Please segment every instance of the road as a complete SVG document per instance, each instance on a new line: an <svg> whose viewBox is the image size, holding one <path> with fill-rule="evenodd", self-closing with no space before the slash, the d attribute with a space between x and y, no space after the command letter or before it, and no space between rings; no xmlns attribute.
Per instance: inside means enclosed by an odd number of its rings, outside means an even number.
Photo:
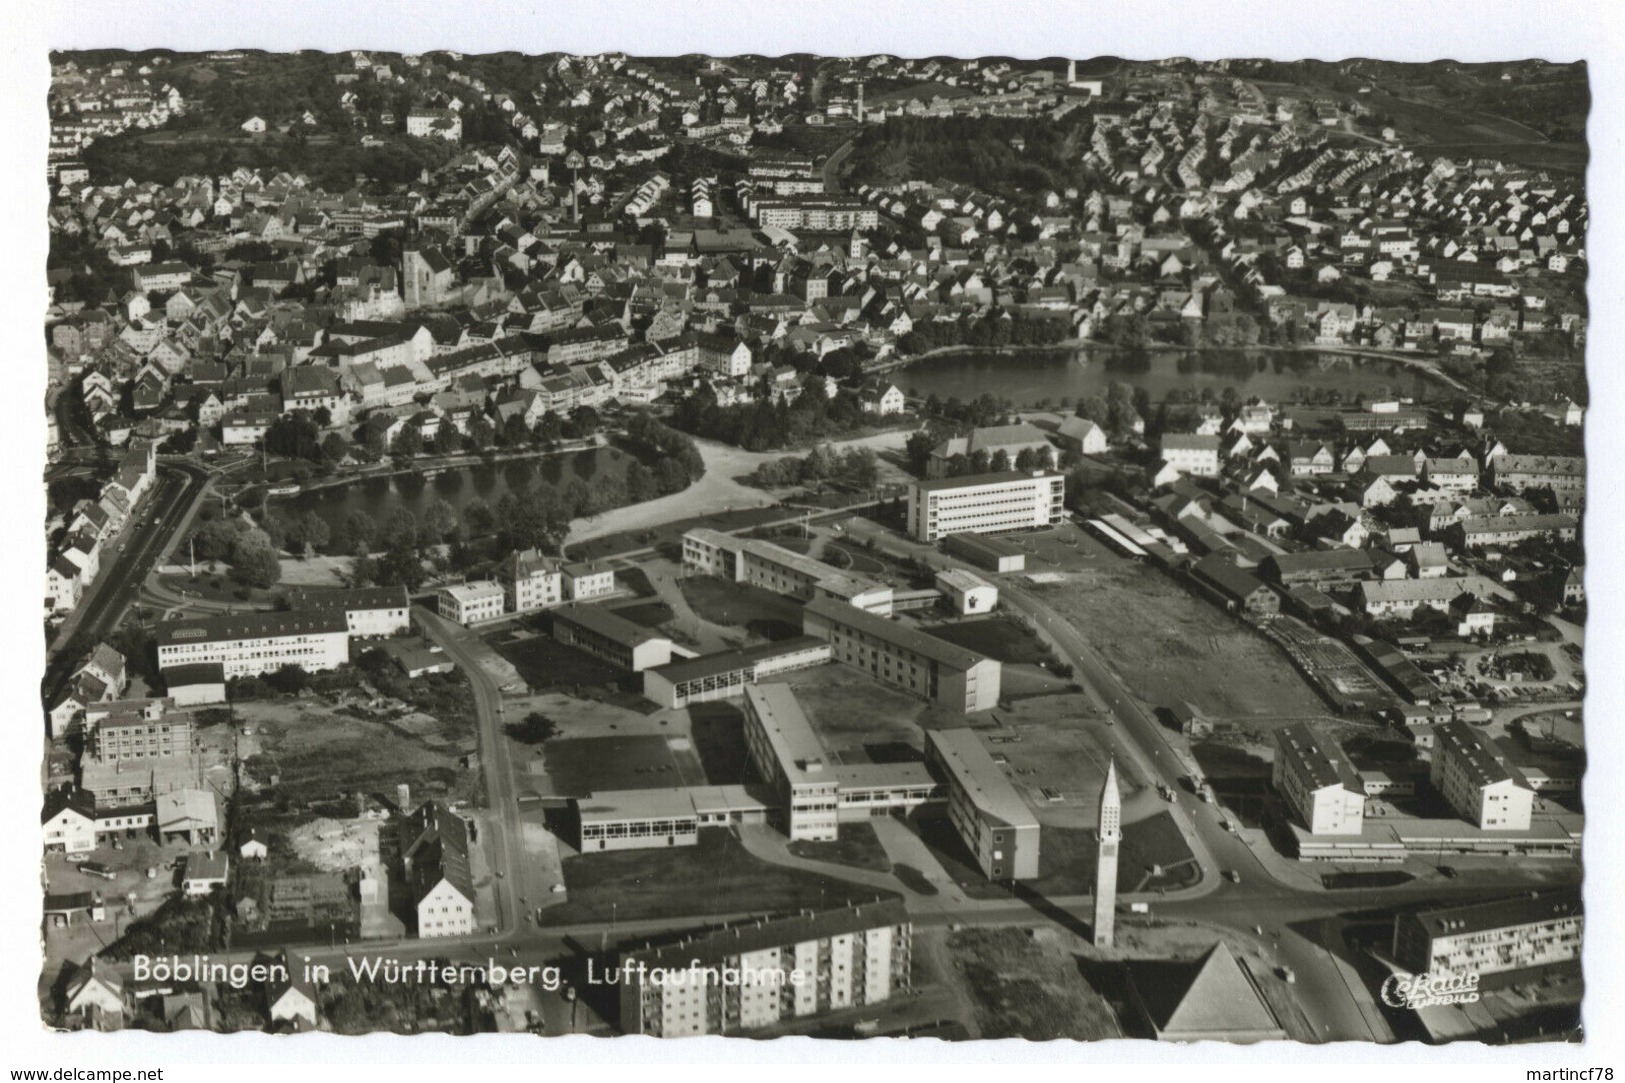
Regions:
<svg viewBox="0 0 1625 1083"><path fill-rule="evenodd" d="M54 636L42 686L49 700L82 658L62 648L75 638L89 646L113 631L155 565L183 529L206 486L207 474L200 468L160 463L154 489L135 512L122 535L112 543L112 552L103 554L103 561L95 582Z"/></svg>
<svg viewBox="0 0 1625 1083"><path fill-rule="evenodd" d="M419 605L413 607L413 618L425 635L439 645L467 676L474 697L479 733L480 764L486 780L487 804L494 815L486 820L485 830L497 836L487 840L486 852L495 856L493 890L499 914L498 933L504 936L513 934L521 925L520 874L525 867L518 850L523 834L507 741L501 732L504 710L501 691L470 648L469 640L478 636Z"/></svg>

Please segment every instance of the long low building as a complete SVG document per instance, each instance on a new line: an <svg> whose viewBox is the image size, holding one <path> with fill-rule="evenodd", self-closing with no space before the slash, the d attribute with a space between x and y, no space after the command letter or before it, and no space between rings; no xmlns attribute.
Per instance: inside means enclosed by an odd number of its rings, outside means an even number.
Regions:
<svg viewBox="0 0 1625 1083"><path fill-rule="evenodd" d="M294 664L310 672L331 669L349 663L349 626L344 612L337 610L258 612L160 623L155 631L159 667L163 670L202 663L220 663L225 679L264 674Z"/></svg>
<svg viewBox="0 0 1625 1083"><path fill-rule="evenodd" d="M672 641L596 605L570 605L552 611L552 634L558 641L577 648L611 663L622 669L639 672L671 662Z"/></svg>
<svg viewBox="0 0 1625 1083"><path fill-rule="evenodd" d="M931 542L955 533L1004 533L1048 527L1064 516L1065 475L1046 471L1011 471L911 483L908 493L907 532L918 541Z"/></svg>
<svg viewBox="0 0 1625 1083"><path fill-rule="evenodd" d="M1030 879L1039 875L1040 827L1037 819L973 731L967 728L928 731L927 760L945 780L950 821L971 851L984 875L993 881Z"/></svg>
<svg viewBox="0 0 1625 1083"><path fill-rule="evenodd" d="M1538 537L1553 536L1563 540L1573 540L1576 536L1580 522L1577 517L1569 514L1553 513L1468 517L1449 532L1464 548L1475 548L1484 546L1514 544Z"/></svg>
<svg viewBox="0 0 1625 1083"><path fill-rule="evenodd" d="M773 806L768 794L756 792L760 788L731 785L595 792L574 802L579 822L579 848L582 853L697 845L700 828L767 822Z"/></svg>
<svg viewBox="0 0 1625 1083"><path fill-rule="evenodd" d="M818 637L803 635L742 650L723 652L680 660L644 671L643 695L663 707L678 709L697 703L737 698L743 695L745 687L771 676L824 664L831 660L831 645Z"/></svg>
<svg viewBox="0 0 1625 1083"><path fill-rule="evenodd" d="M831 643L832 660L853 666L887 684L904 689L923 698L968 713L995 708L999 702L1002 668L999 662L930 635L900 621L875 616L857 608L827 599L815 599L803 608L803 631Z"/></svg>
<svg viewBox="0 0 1625 1083"><path fill-rule="evenodd" d="M815 559L760 539L740 538L704 527L688 531L683 538L683 567L757 586L804 601L827 596L884 616L892 612L892 587L865 577L847 573Z"/></svg>

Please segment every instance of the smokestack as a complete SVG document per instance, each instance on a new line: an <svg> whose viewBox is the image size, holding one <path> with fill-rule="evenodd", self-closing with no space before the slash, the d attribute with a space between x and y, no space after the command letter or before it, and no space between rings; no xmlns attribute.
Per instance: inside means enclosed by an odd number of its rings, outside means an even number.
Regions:
<svg viewBox="0 0 1625 1083"><path fill-rule="evenodd" d="M1076 82L1076 61L1073 59L1068 61L1068 66L1067 81L1069 86Z"/></svg>
<svg viewBox="0 0 1625 1083"><path fill-rule="evenodd" d="M857 118L860 124L864 122L865 118L864 95L864 84L861 80L858 89L857 112Z"/></svg>

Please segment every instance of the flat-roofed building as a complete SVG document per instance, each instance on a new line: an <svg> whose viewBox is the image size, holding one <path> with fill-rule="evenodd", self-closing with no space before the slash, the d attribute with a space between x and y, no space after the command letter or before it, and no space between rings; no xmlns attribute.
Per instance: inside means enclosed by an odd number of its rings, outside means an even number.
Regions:
<svg viewBox="0 0 1625 1083"><path fill-rule="evenodd" d="M107 764L181 755L191 755L197 752L195 719L188 711L164 712L156 716L133 713L118 713L101 718L96 722L85 755L90 760Z"/></svg>
<svg viewBox="0 0 1625 1083"><path fill-rule="evenodd" d="M561 604L564 599L563 573L556 562L534 548L512 553L500 565L497 575L503 588L507 610L511 613L524 613Z"/></svg>
<svg viewBox="0 0 1625 1083"><path fill-rule="evenodd" d="M895 763L838 765L834 769L837 785L837 816L840 823L908 812L925 803L941 799L944 791L924 763L904 761Z"/></svg>
<svg viewBox="0 0 1625 1083"><path fill-rule="evenodd" d="M980 869L991 880L1019 880L1037 877L1039 868L1040 828L1036 817L971 729L929 730L927 745L928 762L938 770L945 782L950 821L975 857Z"/></svg>
<svg viewBox="0 0 1625 1083"><path fill-rule="evenodd" d="M1500 831L1527 831L1531 825L1534 792L1520 770L1500 748L1480 730L1463 721L1450 721L1435 727L1429 777L1432 785L1460 816L1481 829Z"/></svg>
<svg viewBox="0 0 1625 1083"><path fill-rule="evenodd" d="M465 626L470 626L500 618L505 613L506 595L502 584L493 580L480 580L443 586L437 594L438 609L441 616Z"/></svg>
<svg viewBox="0 0 1625 1083"><path fill-rule="evenodd" d="M706 528L697 528L685 534L683 542L683 560L685 567L804 600L828 596L877 614L889 615L892 609L893 588L865 577L844 572L825 563L761 539L741 538Z"/></svg>
<svg viewBox="0 0 1625 1083"><path fill-rule="evenodd" d="M221 663L225 679L262 674L295 664L310 672L330 669L349 663L349 631L345 614L338 611L291 611L246 613L160 623L154 631L160 669L204 663Z"/></svg>
<svg viewBox="0 0 1625 1083"><path fill-rule="evenodd" d="M1275 737L1276 750L1272 771L1272 784L1312 834L1351 835L1361 833L1365 799L1365 785L1341 747L1307 723L1295 723L1277 731Z"/></svg>
<svg viewBox="0 0 1625 1083"><path fill-rule="evenodd" d="M1064 474L1045 471L1010 471L1006 472L911 483L909 490L907 520L909 534L917 540L930 543L950 534L963 533L979 534L1012 532L1047 527L1064 517Z"/></svg>
<svg viewBox="0 0 1625 1083"><path fill-rule="evenodd" d="M597 606L569 605L553 611L552 634L559 642L575 647L624 669L636 672L668 664L671 660L672 646L671 640Z"/></svg>
<svg viewBox="0 0 1625 1083"><path fill-rule="evenodd" d="M785 1021L881 1003L906 993L910 985L912 924L900 901L888 900L837 910L804 913L780 919L742 923L669 944L624 953L619 961L622 1031L665 1038L746 1032Z"/></svg>
<svg viewBox="0 0 1625 1083"><path fill-rule="evenodd" d="M948 569L937 573L935 577L936 586L953 610L962 615L976 615L990 612L997 606L999 594L997 587L972 573L961 569Z"/></svg>
<svg viewBox="0 0 1625 1083"><path fill-rule="evenodd" d="M709 827L721 828L733 825L766 823L774 807L769 794L760 786L726 785L596 792L574 802L580 825L579 849L584 853L615 850L697 845L699 830Z"/></svg>
<svg viewBox="0 0 1625 1083"><path fill-rule="evenodd" d="M994 573L1022 572L1025 568L1026 553L1018 547L997 537L979 537L972 534L952 534L943 538L944 551Z"/></svg>
<svg viewBox="0 0 1625 1083"><path fill-rule="evenodd" d="M344 614L349 634L353 637L372 638L404 635L410 632L409 598L405 586L368 587L333 590L289 590L288 597L290 608L296 611L338 611Z"/></svg>
<svg viewBox="0 0 1625 1083"><path fill-rule="evenodd" d="M791 840L832 841L838 837L838 785L828 755L791 689L785 684L748 685L745 690L744 733L746 746L757 772L773 786L786 812L785 829Z"/></svg>
<svg viewBox="0 0 1625 1083"><path fill-rule="evenodd" d="M729 651L680 660L644 671L643 690L644 697L666 708L683 708L692 704L741 697L746 686L771 676L828 663L831 658L831 644L819 638L803 635L737 651Z"/></svg>
<svg viewBox="0 0 1625 1083"><path fill-rule="evenodd" d="M1527 980L1550 968L1576 966L1582 954L1585 909L1579 888L1565 889L1530 893L1492 901L1399 914L1395 921L1393 960L1414 974L1478 976L1480 987L1494 988Z"/></svg>
<svg viewBox="0 0 1625 1083"><path fill-rule="evenodd" d="M686 788L668 788L616 791L592 794L575 802L580 824L580 848L583 853L630 849L696 845L698 839L699 821L692 797Z"/></svg>
<svg viewBox="0 0 1625 1083"><path fill-rule="evenodd" d="M928 634L897 620L876 616L855 607L821 597L808 603L803 610L803 631L830 643L832 660L848 664L884 682L931 701L968 713L995 708L999 701L1002 667L997 661Z"/></svg>

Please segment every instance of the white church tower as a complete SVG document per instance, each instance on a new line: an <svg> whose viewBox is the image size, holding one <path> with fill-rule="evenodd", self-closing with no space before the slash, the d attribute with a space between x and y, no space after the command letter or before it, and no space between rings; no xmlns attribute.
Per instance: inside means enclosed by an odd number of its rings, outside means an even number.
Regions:
<svg viewBox="0 0 1625 1083"><path fill-rule="evenodd" d="M1118 857L1121 834L1121 801L1114 760L1111 760L1104 782L1099 813L1097 863L1094 903L1093 942L1096 947L1112 947L1114 932Z"/></svg>

